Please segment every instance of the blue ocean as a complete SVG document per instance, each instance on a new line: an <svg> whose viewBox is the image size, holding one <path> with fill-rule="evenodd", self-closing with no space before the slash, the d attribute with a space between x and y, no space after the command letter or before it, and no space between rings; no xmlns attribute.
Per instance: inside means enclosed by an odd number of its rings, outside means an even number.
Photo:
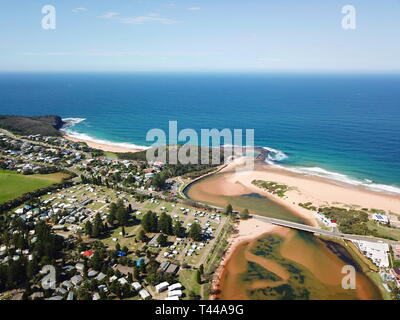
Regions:
<svg viewBox="0 0 400 320"><path fill-rule="evenodd" d="M142 146L151 145L146 139L147 131L154 128L168 129L168 121L178 120L178 129L191 128L198 130L215 128L255 129L255 145L273 149L272 157L267 160L270 164L284 167L291 170L322 176L355 184L363 184L372 189L400 193L400 75L303 74L191 73L146 74L80 73L1 73L0 78L0 114L33 115L57 114L76 124L67 128L70 135L94 141Z"/></svg>

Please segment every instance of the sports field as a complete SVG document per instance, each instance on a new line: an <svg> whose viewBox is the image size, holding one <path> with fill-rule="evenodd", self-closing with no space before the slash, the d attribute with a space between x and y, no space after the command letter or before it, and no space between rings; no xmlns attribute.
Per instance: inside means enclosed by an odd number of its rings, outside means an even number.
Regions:
<svg viewBox="0 0 400 320"><path fill-rule="evenodd" d="M44 188L56 183L60 183L62 179L68 177L68 175L63 173L44 174L24 175L15 172L3 170L0 170L0 204L12 199L16 198L20 196L25 193L33 191L37 189Z"/></svg>

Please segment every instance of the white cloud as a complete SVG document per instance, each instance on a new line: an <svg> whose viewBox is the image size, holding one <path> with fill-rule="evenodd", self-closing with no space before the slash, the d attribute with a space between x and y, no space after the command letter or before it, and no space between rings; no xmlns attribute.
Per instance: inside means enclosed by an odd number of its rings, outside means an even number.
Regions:
<svg viewBox="0 0 400 320"><path fill-rule="evenodd" d="M199 7L190 7L192 8L188 8L188 10L193 11L197 11L202 9Z"/></svg>
<svg viewBox="0 0 400 320"><path fill-rule="evenodd" d="M125 24L138 24L151 23L170 24L174 24L179 22L176 20L165 18L155 15L148 15L146 16L129 17L123 18L118 18L118 21Z"/></svg>
<svg viewBox="0 0 400 320"><path fill-rule="evenodd" d="M106 19L111 19L116 17L119 16L119 13L113 12L106 12L106 13L100 16L99 17L99 18Z"/></svg>
<svg viewBox="0 0 400 320"><path fill-rule="evenodd" d="M156 13L151 13L147 15L143 16L127 17L120 17L119 13L113 12L108 12L100 16L99 17L99 18L108 19L112 19L121 23L126 24L140 24L149 23L170 24L174 24L179 22L179 21L172 19L161 17L160 14Z"/></svg>
<svg viewBox="0 0 400 320"><path fill-rule="evenodd" d="M80 8L75 8L71 11L75 13L88 11L88 9L87 8L79 7Z"/></svg>

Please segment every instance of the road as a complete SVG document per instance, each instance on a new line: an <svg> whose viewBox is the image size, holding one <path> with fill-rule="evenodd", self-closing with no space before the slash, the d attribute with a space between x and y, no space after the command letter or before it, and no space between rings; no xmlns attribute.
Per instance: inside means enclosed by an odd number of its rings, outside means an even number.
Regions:
<svg viewBox="0 0 400 320"><path fill-rule="evenodd" d="M382 242L387 243L391 245L399 244L400 242L396 241L369 236L356 235L350 234L346 234L338 232L325 230L319 228L297 223L291 222L284 220L267 217L255 215L254 214L252 218L272 224L291 228L316 234L334 237L343 239L352 240L358 240L374 242Z"/></svg>

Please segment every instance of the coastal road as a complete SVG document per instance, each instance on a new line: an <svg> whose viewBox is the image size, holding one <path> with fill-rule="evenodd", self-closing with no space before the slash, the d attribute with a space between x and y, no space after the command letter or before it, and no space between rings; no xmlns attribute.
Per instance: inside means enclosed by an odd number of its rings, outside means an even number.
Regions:
<svg viewBox="0 0 400 320"><path fill-rule="evenodd" d="M312 233L318 235L322 235L334 237L349 240L357 240L373 242L383 242L392 245L399 244L399 242L386 239L379 238L368 236L357 235L349 234L345 234L343 233L325 230L319 228L297 223L279 219L261 216L253 215L253 218L261 221L276 225L290 228Z"/></svg>

